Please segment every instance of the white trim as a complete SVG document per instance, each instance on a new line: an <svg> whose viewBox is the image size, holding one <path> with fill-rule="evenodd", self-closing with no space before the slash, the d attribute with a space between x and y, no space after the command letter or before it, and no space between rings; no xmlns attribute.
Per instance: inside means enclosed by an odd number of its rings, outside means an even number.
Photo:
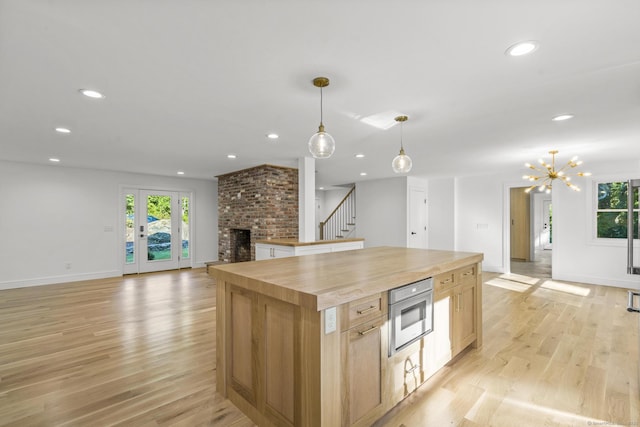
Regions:
<svg viewBox="0 0 640 427"><path fill-rule="evenodd" d="M553 280L557 280L590 284L604 286L624 288L640 290L640 284L634 277L634 280L625 280L613 279L606 277L601 277L586 275L580 275L570 274L568 275L559 275L558 277L554 277Z"/></svg>
<svg viewBox="0 0 640 427"><path fill-rule="evenodd" d="M38 286L80 281L100 279L115 277L121 277L122 273L116 270L107 271L72 275L67 275L53 276L29 279L13 281L0 282L0 290Z"/></svg>
<svg viewBox="0 0 640 427"><path fill-rule="evenodd" d="M121 234L125 227L124 216L120 214L126 211L125 195L128 190L135 193L136 201L139 200L141 191L164 191L177 193L179 199L186 195L189 195L189 257L185 262L180 255L178 263L178 268L195 268L200 264L195 261L196 254L195 250L196 240L195 224L196 196L196 192L194 189L182 188L170 188L163 186L135 185L118 184L119 191L118 198L119 202L118 219L118 232ZM119 260L120 275L125 275L125 257L121 256L122 246L125 242L119 239ZM140 273L140 271L135 272L127 272L126 274L131 274ZM180 243L179 250L183 247ZM204 262L202 262L202 267L205 267ZM126 237L121 235L122 238Z"/></svg>

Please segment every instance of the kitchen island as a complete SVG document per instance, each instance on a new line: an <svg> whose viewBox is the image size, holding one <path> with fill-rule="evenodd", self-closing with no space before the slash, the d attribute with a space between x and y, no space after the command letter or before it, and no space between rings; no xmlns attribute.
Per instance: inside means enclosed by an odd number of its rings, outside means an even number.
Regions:
<svg viewBox="0 0 640 427"><path fill-rule="evenodd" d="M217 354L217 390L260 426L350 426L369 425L382 416L468 346L478 347L482 344L481 282L482 254L389 247L376 247L349 251L214 266L211 273L217 280L216 308ZM388 356L388 290L429 278L434 278L433 332L394 354Z"/></svg>

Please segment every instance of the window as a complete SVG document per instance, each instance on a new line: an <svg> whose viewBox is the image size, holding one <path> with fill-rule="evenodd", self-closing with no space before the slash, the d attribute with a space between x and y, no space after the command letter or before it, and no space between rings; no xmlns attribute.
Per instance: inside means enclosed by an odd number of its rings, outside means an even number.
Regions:
<svg viewBox="0 0 640 427"><path fill-rule="evenodd" d="M627 239L627 182L604 182L602 183L597 183L596 235L597 238ZM636 192L634 196L634 237L637 238L638 234L638 196Z"/></svg>

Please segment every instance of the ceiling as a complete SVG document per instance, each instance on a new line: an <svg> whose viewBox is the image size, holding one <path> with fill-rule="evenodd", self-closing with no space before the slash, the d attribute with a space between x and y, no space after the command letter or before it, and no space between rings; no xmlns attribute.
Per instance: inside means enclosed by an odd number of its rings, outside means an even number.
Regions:
<svg viewBox="0 0 640 427"><path fill-rule="evenodd" d="M485 174L489 172L512 173L516 180L526 171L522 163L543 157L551 149L559 150L559 163L577 154L591 170L604 162L640 158L640 3L636 0L541 0L531 1L423 0L419 1L311 0L173 0L0 0L0 159L48 165L50 156L62 160L57 165L175 176L210 179L214 176L265 163L295 167L299 158L309 155L306 144L320 122L320 90L312 85L313 77L326 76L332 81L323 91L324 125L337 142L333 157L316 161L316 186L328 186L394 176L390 162L400 149L400 127L381 128L370 124L371 120L392 125L397 114L410 116L403 126L403 144L414 165L410 175L434 177ZM538 50L528 56L511 57L504 54L509 45L525 40L539 41ZM97 89L107 97L99 100L83 97L80 88ZM555 122L550 119L563 112L576 115L571 121ZM265 138L270 131L280 135L276 142ZM68 127L71 134L56 133L55 127Z"/></svg>

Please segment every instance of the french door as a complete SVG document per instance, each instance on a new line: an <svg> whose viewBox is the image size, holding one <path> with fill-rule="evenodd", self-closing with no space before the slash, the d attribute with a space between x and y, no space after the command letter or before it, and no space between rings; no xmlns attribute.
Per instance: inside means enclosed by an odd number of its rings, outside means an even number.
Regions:
<svg viewBox="0 0 640 427"><path fill-rule="evenodd" d="M190 194L173 191L138 189L125 189L124 194L125 234L124 255L124 273L129 274L168 270L189 267L191 262L190 237Z"/></svg>

